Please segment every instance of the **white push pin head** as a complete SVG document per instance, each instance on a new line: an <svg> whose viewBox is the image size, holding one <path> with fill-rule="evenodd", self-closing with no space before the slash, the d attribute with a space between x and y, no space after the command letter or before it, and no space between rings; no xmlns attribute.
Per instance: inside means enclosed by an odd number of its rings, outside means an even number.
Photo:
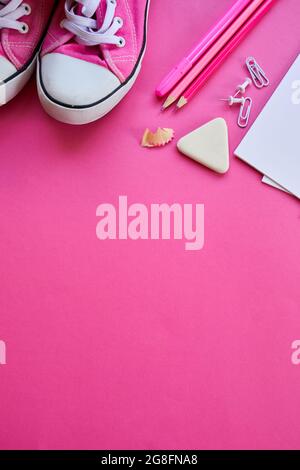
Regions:
<svg viewBox="0 0 300 470"><path fill-rule="evenodd" d="M245 99L244 97L240 98L235 98L234 96L230 96L226 99L222 99L221 101L227 101L229 105L230 106L234 106L232 105L237 104L244 105L245 101Z"/></svg>
<svg viewBox="0 0 300 470"><path fill-rule="evenodd" d="M248 77L247 77L244 82L244 83L237 86L235 95L233 96L236 97L240 94L245 94L246 90L248 87L252 82L250 78Z"/></svg>

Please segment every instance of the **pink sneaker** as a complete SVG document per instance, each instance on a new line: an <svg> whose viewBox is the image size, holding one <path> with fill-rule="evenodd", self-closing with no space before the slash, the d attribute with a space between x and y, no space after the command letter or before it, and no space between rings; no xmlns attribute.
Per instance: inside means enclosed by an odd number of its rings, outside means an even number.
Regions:
<svg viewBox="0 0 300 470"><path fill-rule="evenodd" d="M150 0L61 0L54 16L43 45L39 61L37 76L38 91L41 102L46 112L56 119L69 124L84 124L99 119L116 106L132 87L138 75L145 50L148 12Z"/></svg>
<svg viewBox="0 0 300 470"><path fill-rule="evenodd" d="M39 48L44 37L51 12L54 4L54 0L12 0L0 0L0 105L5 104L19 93L30 77L33 71Z"/></svg>

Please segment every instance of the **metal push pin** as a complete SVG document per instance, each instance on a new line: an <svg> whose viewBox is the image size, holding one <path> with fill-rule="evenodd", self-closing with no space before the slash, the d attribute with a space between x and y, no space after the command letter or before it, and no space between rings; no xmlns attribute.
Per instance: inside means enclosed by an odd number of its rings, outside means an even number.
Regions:
<svg viewBox="0 0 300 470"><path fill-rule="evenodd" d="M234 98L238 96L240 94L245 94L246 90L251 84L252 82L250 78L248 76L243 83L237 86L235 96L234 94Z"/></svg>
<svg viewBox="0 0 300 470"><path fill-rule="evenodd" d="M251 98L250 97L246 97L236 98L234 96L230 96L226 99L222 99L221 101L226 101L229 105L230 106L236 105L240 105L240 110L238 118L238 125L241 129L247 127L249 120L253 102Z"/></svg>
<svg viewBox="0 0 300 470"><path fill-rule="evenodd" d="M228 102L229 106L232 106L236 104L243 105L244 105L245 99L244 97L240 98L234 97L235 96L230 96L226 99L221 99L221 101L223 101Z"/></svg>

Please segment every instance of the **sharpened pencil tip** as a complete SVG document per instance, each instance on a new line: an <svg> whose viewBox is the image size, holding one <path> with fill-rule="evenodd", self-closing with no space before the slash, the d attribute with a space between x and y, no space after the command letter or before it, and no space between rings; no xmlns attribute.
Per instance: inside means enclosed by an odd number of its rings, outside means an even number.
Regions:
<svg viewBox="0 0 300 470"><path fill-rule="evenodd" d="M162 109L164 110L171 106L176 100L176 97L175 97L171 95L169 95L163 104Z"/></svg>
<svg viewBox="0 0 300 470"><path fill-rule="evenodd" d="M189 102L187 100L183 95L179 100L177 104L177 108L179 109L183 107Z"/></svg>

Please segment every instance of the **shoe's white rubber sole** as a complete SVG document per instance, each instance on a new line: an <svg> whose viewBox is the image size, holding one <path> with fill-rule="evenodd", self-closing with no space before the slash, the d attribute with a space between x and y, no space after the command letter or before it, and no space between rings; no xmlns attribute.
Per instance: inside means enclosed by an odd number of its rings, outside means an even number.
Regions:
<svg viewBox="0 0 300 470"><path fill-rule="evenodd" d="M53 118L64 123L76 125L86 124L97 120L104 116L108 113L122 100L132 87L140 71L143 58L145 53L147 40L147 28L149 9L150 0L148 0L145 17L145 35L143 48L135 68L134 72L129 79L114 92L105 99L93 105L76 107L68 106L51 99L51 98L46 92L43 86L41 76L41 68L40 59L38 59L37 74L37 88L40 101L45 111Z"/></svg>
<svg viewBox="0 0 300 470"><path fill-rule="evenodd" d="M11 100L20 92L29 80L33 73L37 58L37 53L33 59L27 67L23 70L15 74L10 78L0 83L0 106L7 104Z"/></svg>

